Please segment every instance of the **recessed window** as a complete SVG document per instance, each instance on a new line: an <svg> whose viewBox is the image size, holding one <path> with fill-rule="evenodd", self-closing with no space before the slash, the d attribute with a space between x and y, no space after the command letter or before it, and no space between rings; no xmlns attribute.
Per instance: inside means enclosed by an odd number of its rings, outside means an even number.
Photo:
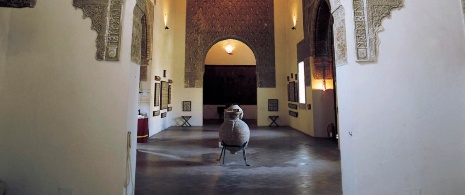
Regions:
<svg viewBox="0 0 465 195"><path fill-rule="evenodd" d="M303 61L298 63L298 81L299 99L299 103L305 104L306 102L305 85L304 63Z"/></svg>

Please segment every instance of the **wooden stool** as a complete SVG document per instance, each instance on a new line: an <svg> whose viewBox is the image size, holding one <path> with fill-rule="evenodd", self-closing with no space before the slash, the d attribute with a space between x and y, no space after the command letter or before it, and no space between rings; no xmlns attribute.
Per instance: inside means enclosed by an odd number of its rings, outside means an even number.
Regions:
<svg viewBox="0 0 465 195"><path fill-rule="evenodd" d="M279 116L269 116L269 117L272 121L270 125L269 124L270 128L274 123L278 128L279 126L276 122L277 118L279 118Z"/></svg>

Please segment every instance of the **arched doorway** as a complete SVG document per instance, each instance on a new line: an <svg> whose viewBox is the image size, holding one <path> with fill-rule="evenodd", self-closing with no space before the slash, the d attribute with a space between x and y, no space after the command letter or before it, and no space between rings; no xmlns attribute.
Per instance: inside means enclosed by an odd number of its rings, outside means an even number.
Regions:
<svg viewBox="0 0 465 195"><path fill-rule="evenodd" d="M333 22L330 6L326 0L320 0L314 10L315 15L312 20L313 24L312 41L313 58L312 75L313 103L314 105L315 137L328 137L336 139L337 135L337 108L336 95L334 55L333 36L333 30L332 32Z"/></svg>
<svg viewBox="0 0 465 195"><path fill-rule="evenodd" d="M203 114L204 124L215 124L222 121L223 113L224 108L231 104L239 104L244 111L244 119L256 125L257 113L257 89L256 66L256 59L252 50L244 43L235 39L227 39L218 42L212 46L206 54L205 65L203 91Z"/></svg>

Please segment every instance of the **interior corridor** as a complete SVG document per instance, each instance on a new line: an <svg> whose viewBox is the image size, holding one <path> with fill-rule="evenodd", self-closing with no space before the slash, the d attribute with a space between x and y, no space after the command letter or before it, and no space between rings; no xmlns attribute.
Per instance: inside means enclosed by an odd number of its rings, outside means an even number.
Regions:
<svg viewBox="0 0 465 195"><path fill-rule="evenodd" d="M233 155L226 151L225 165L221 166L218 160L221 150L218 143L218 132L219 124L213 124L200 127L171 127L151 137L148 143L138 143L135 189L135 194L200 194L204 195L225 194L315 194L324 195L328 194L335 195L342 194L341 177L340 153L337 147L337 142L328 139L311 137L287 127L265 127L249 126L251 130L250 142L247 151L247 159L250 166L246 166L242 157L242 152Z"/></svg>

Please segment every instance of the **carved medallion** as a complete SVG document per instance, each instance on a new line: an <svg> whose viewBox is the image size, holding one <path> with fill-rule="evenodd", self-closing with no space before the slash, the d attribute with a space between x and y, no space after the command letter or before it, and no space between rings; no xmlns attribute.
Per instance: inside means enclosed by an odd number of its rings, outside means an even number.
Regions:
<svg viewBox="0 0 465 195"><path fill-rule="evenodd" d="M36 2L36 0L0 0L0 7L20 8L24 8L26 7L33 8L35 6Z"/></svg>
<svg viewBox="0 0 465 195"><path fill-rule="evenodd" d="M390 16L392 9L397 8L401 8L403 4L403 0L353 0L355 28L356 42L357 61L374 61L377 59L379 42L378 37L378 32L382 29L381 24L383 19Z"/></svg>
<svg viewBox="0 0 465 195"><path fill-rule="evenodd" d="M73 0L73 7L82 9L84 14L83 18L89 17L92 21L92 25L91 29L95 30L97 33L97 41L96 39L97 46L96 59L100 61L102 60L109 61L119 61L120 40L121 22L122 4L122 0Z"/></svg>

